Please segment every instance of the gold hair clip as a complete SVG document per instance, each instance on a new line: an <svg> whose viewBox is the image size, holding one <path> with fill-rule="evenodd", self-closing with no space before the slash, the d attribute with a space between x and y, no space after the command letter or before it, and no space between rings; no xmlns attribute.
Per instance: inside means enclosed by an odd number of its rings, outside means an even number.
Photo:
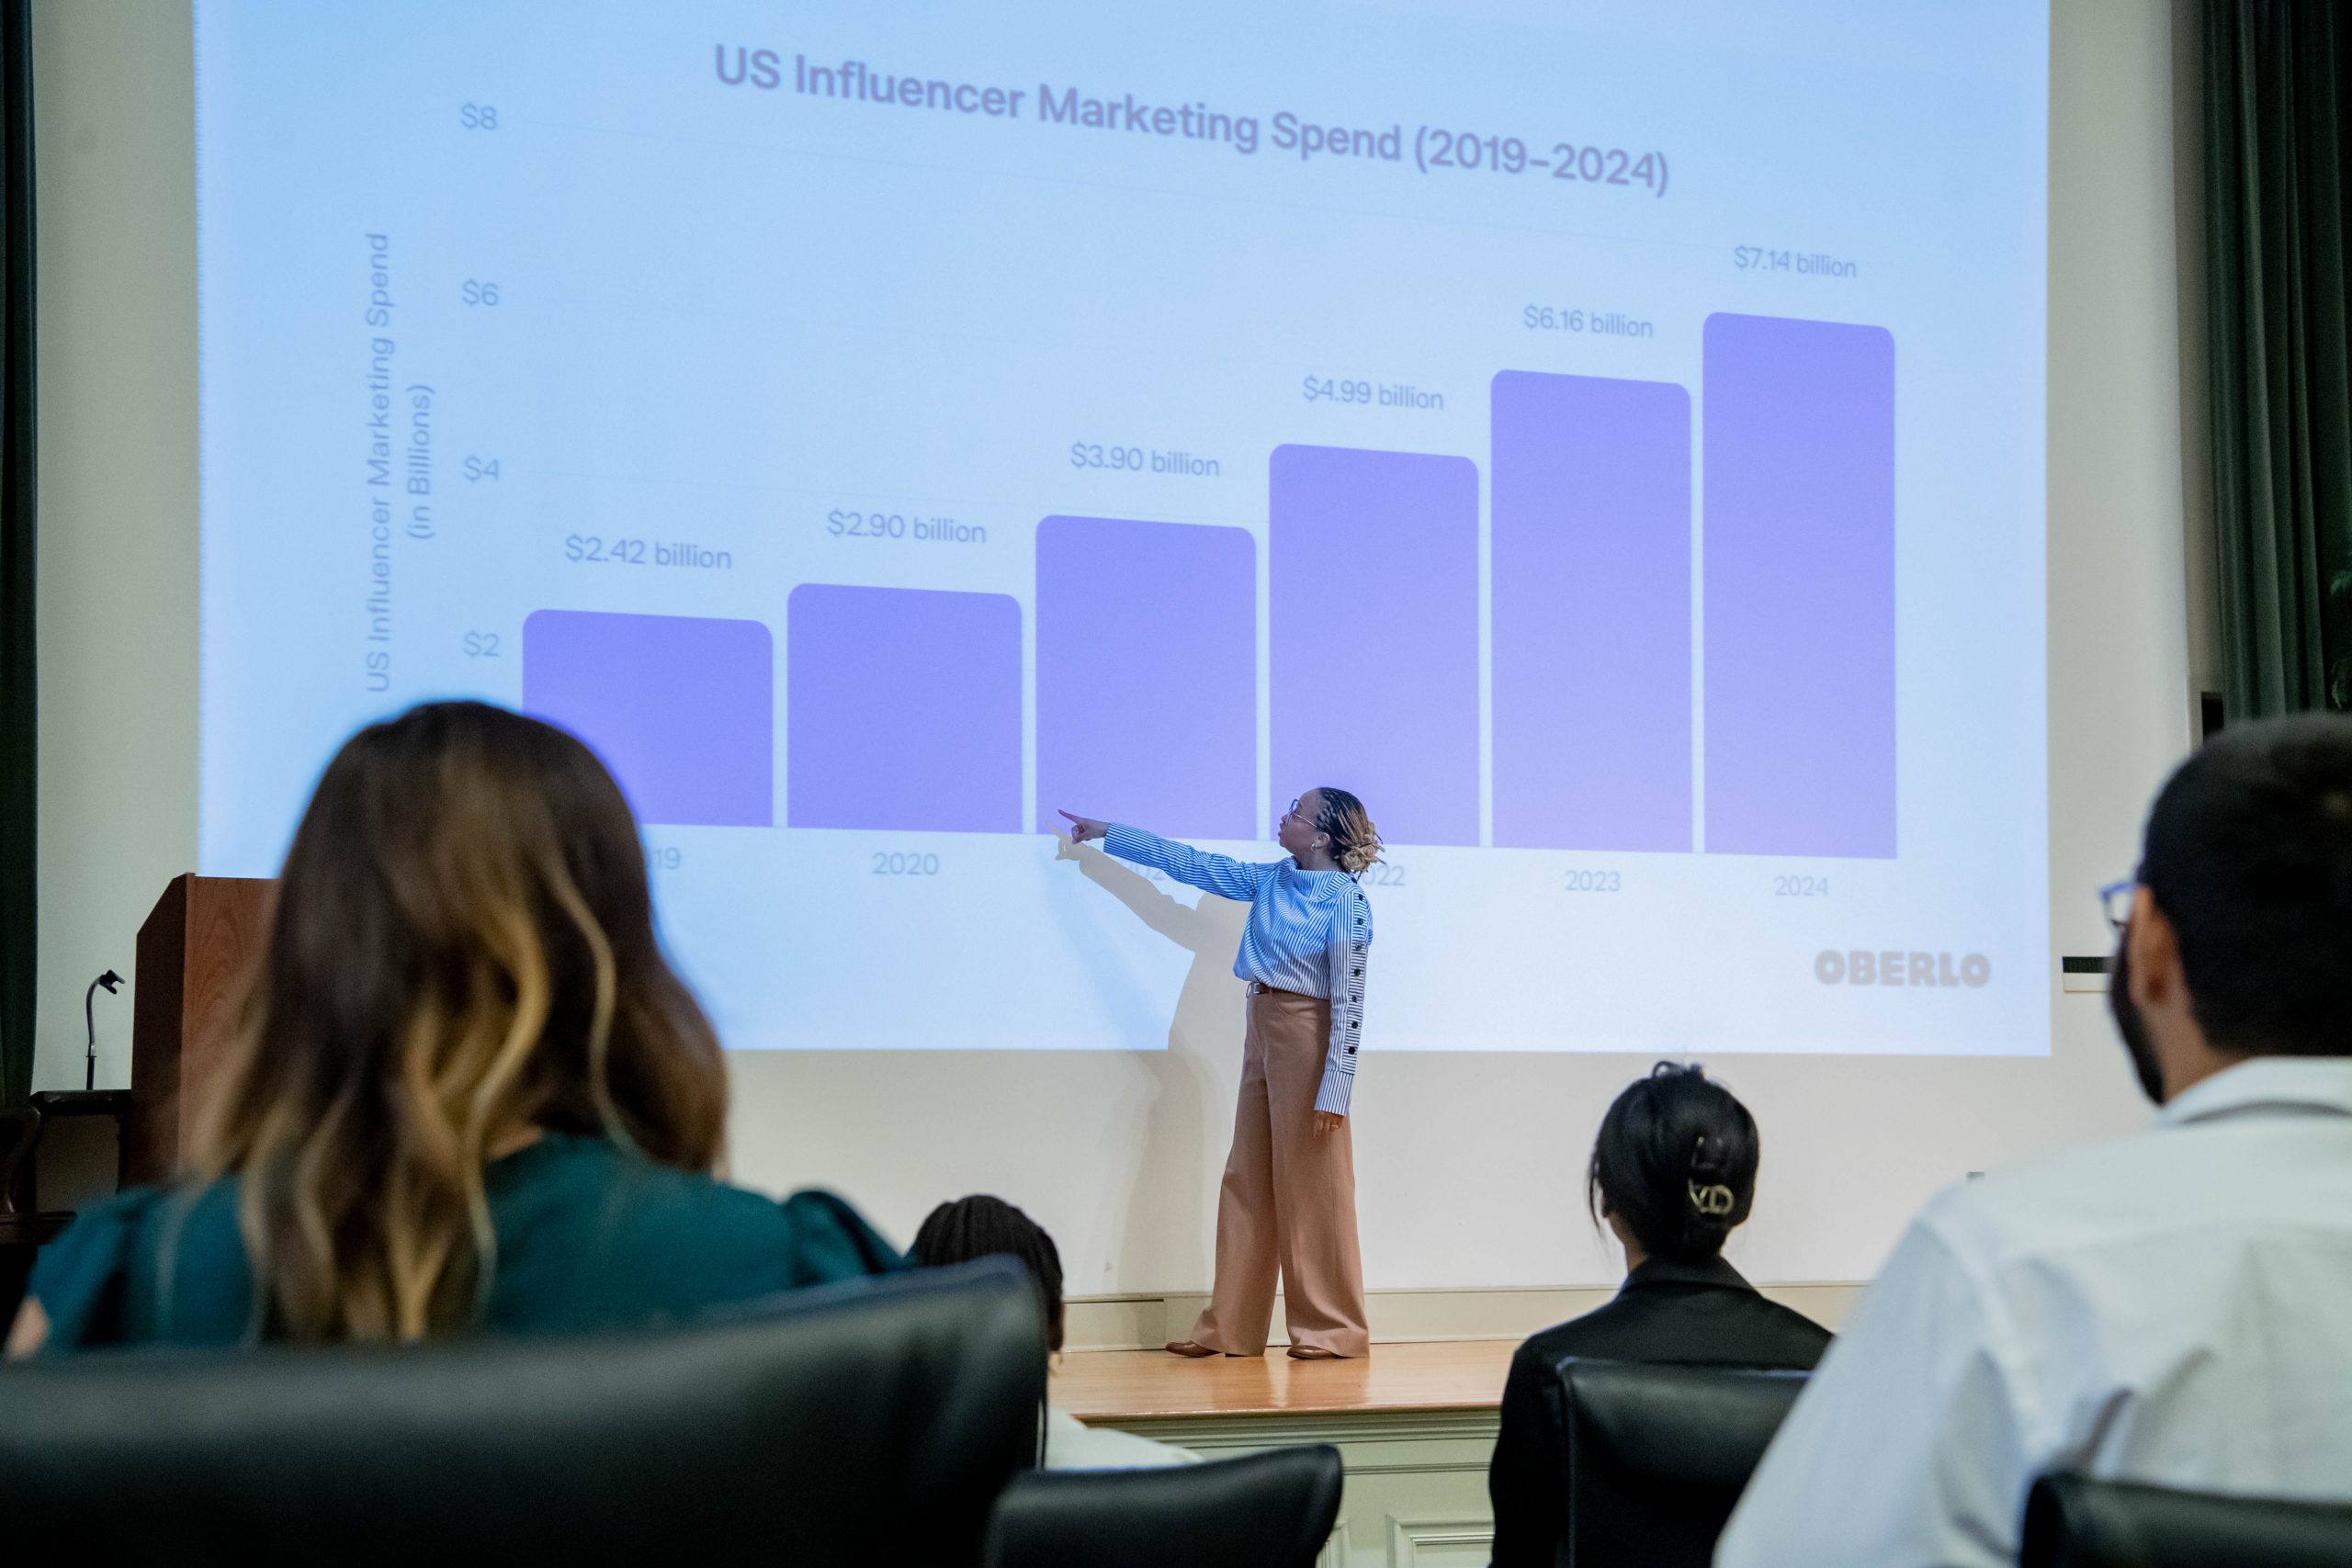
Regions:
<svg viewBox="0 0 2352 1568"><path fill-rule="evenodd" d="M1727 1185L1713 1184L1702 1188L1694 1181L1687 1184L1690 1201L1702 1215L1713 1218L1729 1215L1735 1207L1735 1196Z"/></svg>

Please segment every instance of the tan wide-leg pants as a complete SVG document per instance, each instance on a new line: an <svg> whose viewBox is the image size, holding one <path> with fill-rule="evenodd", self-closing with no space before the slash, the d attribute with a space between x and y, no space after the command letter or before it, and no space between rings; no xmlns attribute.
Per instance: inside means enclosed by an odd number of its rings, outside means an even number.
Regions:
<svg viewBox="0 0 2352 1568"><path fill-rule="evenodd" d="M1214 1295L1191 1335L1202 1346L1235 1355L1261 1355L1266 1348L1279 1269L1291 1342L1355 1358L1369 1352L1353 1190L1351 1122L1324 1134L1314 1128L1314 1107L1325 1065L1330 1015L1327 1000L1291 992L1251 988L1234 1137L1219 1195Z"/></svg>

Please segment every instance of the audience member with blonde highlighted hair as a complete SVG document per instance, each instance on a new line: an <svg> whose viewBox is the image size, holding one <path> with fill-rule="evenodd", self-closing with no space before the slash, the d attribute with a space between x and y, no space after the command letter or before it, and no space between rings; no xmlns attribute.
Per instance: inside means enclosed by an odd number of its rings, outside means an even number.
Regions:
<svg viewBox="0 0 2352 1568"><path fill-rule="evenodd" d="M14 1354L108 1343L407 1342L488 1330L580 1329L685 1318L706 1308L901 1264L847 1204L814 1192L782 1203L716 1180L728 1098L713 1027L659 949L638 827L616 782L584 745L558 728L480 703L428 704L356 734L327 766L288 850L247 1020L208 1111L188 1178L167 1190L136 1189L87 1213L44 1252L9 1343Z"/></svg>

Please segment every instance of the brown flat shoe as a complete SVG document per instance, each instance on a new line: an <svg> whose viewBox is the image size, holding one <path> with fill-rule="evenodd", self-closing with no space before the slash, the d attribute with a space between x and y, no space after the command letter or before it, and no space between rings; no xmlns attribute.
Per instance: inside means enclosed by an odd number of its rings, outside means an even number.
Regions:
<svg viewBox="0 0 2352 1568"><path fill-rule="evenodd" d="M1342 1359L1336 1352L1312 1346L1295 1345L1288 1348L1286 1352L1290 1359L1301 1360L1319 1360Z"/></svg>
<svg viewBox="0 0 2352 1568"><path fill-rule="evenodd" d="M1216 1356L1220 1353L1211 1348L1189 1339L1169 1342L1163 1347L1168 1352L1190 1359L1203 1359Z"/></svg>

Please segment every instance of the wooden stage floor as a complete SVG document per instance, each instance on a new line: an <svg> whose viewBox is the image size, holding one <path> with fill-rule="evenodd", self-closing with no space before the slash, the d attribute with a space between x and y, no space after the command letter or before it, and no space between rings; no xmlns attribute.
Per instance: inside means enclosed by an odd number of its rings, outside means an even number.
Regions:
<svg viewBox="0 0 2352 1568"><path fill-rule="evenodd" d="M1188 1359L1159 1350L1080 1351L1066 1354L1051 1377L1051 1402L1083 1420L1108 1421L1286 1414L1330 1414L1491 1409L1498 1406L1510 1359L1521 1342L1513 1339L1379 1344L1366 1359L1295 1362L1277 1347L1261 1357Z"/></svg>

